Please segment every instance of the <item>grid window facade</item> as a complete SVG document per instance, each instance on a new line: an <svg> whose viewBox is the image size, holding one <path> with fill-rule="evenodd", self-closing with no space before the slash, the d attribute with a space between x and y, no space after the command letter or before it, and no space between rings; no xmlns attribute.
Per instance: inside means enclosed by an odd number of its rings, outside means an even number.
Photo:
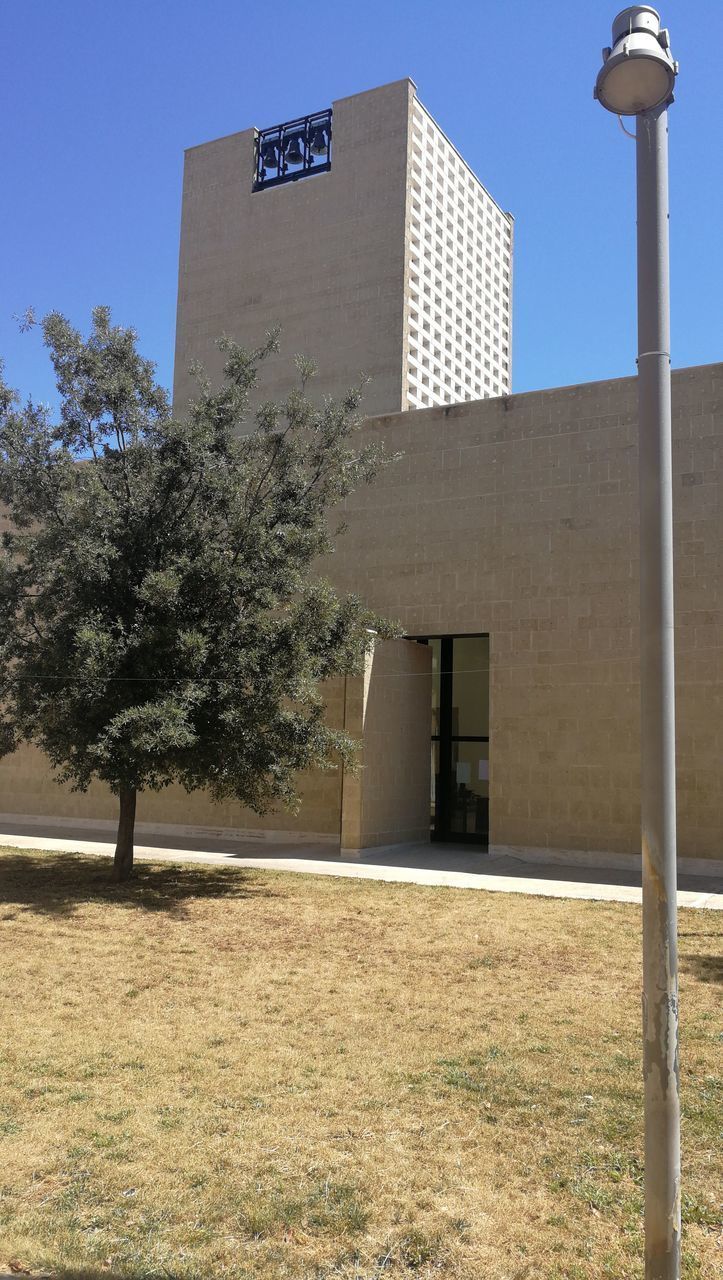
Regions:
<svg viewBox="0 0 723 1280"><path fill-rule="evenodd" d="M502 212L419 101L414 101L410 147L410 187L407 226L407 405L412 409L508 394L511 387L511 335L512 217Z"/></svg>

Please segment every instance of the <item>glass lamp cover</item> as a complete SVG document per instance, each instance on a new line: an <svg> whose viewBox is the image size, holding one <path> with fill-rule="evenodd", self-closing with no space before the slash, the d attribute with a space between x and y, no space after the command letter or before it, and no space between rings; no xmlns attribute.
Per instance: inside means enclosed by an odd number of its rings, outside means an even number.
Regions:
<svg viewBox="0 0 723 1280"><path fill-rule="evenodd" d="M633 115L652 108L666 100L672 88L673 69L662 59L638 56L623 59L611 67L599 81L599 97L604 106L615 113L623 115Z"/></svg>

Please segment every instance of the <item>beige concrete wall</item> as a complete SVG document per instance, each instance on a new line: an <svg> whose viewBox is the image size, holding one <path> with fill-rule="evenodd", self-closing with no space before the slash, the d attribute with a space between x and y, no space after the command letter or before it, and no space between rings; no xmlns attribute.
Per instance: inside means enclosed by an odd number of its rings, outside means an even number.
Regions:
<svg viewBox="0 0 723 1280"><path fill-rule="evenodd" d="M138 823L226 829L258 835L321 837L350 850L412 840L426 840L429 835L429 748L431 709L431 650L409 640L378 642L370 652L363 676L327 681L324 691L328 725L345 729L360 743L358 770L336 768L302 775L299 779L300 806L296 814L279 807L262 816L231 801L216 803L204 790L188 794L177 785L138 796ZM0 813L105 822L117 820L117 800L105 785L95 782L84 794L59 784L46 756L26 744L0 761Z"/></svg>
<svg viewBox="0 0 723 1280"><path fill-rule="evenodd" d="M282 354L264 367L259 397L283 400L294 381L293 354L301 352L317 360L320 372L312 387L316 396L342 393L365 373L373 379L365 395L366 413L392 412L403 407L404 258L409 120L415 87L407 79L334 102L332 166L330 172L253 193L254 129L249 129L188 150L185 161L178 294L174 400L179 413L193 390L187 371L191 361L200 360L215 379L223 364L214 342L224 333L245 345L258 346L270 326L282 322ZM258 122L264 128L277 122L270 120Z"/></svg>
<svg viewBox="0 0 723 1280"><path fill-rule="evenodd" d="M367 423L364 433L404 451L402 461L386 470L372 489L358 491L347 503L348 530L325 569L340 587L352 589L415 635L490 632L491 644L490 840L493 844L639 852L638 550L636 385L631 378L395 415ZM673 376L678 752L679 851L683 857L723 857L723 364L678 371Z"/></svg>
<svg viewBox="0 0 723 1280"><path fill-rule="evenodd" d="M233 829L237 831L284 834L306 833L338 841L340 826L341 770L336 768L303 775L298 779L301 804L297 814L280 807L262 816L232 801L217 803L204 790L188 794L179 786L171 786L159 792L144 792L138 798L137 820L142 823ZM46 757L34 748L24 745L13 754L0 759L0 813L6 813L106 821L117 819L117 800L104 785L95 782L86 793L73 792L69 787L59 785ZM344 679L328 681L324 689L328 723L333 727L342 727L344 718Z"/></svg>
<svg viewBox="0 0 723 1280"><path fill-rule="evenodd" d="M324 569L340 588L353 590L414 634L491 633L490 818L492 844L636 853L639 849L638 564L636 387L632 378L382 417L365 424L367 438L383 438L405 456L347 502L348 530ZM682 857L723 857L723 364L678 371L673 376L679 842ZM140 820L200 825L249 826L338 833L340 802L338 775L326 775L305 786L306 799L297 819L272 814L265 820L172 790L142 799ZM0 761L1 811L96 817L113 816L110 799L98 790L85 797L59 790L26 751ZM428 764L420 764L419 787L428 786ZM370 823L381 831L387 819Z"/></svg>
<svg viewBox="0 0 723 1280"><path fill-rule="evenodd" d="M431 652L430 648L402 639L376 643L368 655L364 676L347 682L345 723L348 732L363 743L357 771L344 770L342 790L341 852L355 852L369 847L429 839L430 817Z"/></svg>

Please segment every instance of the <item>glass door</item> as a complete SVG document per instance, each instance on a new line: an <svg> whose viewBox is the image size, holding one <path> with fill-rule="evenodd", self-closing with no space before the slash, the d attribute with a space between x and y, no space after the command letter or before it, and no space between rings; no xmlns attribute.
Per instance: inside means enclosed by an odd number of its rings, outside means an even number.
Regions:
<svg viewBox="0 0 723 1280"><path fill-rule="evenodd" d="M427 642L432 649L431 831L433 840L487 844L489 827L489 636L430 637Z"/></svg>

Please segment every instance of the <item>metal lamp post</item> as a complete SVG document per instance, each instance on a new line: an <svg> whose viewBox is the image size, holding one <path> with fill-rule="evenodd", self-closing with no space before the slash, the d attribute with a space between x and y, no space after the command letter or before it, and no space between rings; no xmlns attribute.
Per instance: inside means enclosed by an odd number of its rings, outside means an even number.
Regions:
<svg viewBox="0 0 723 1280"><path fill-rule="evenodd" d="M661 30L658 13L648 5L637 5L625 9L613 20L613 49L605 49L594 95L610 112L636 118L637 188L639 462L640 479L640 611L643 915L643 1001L645 1144L645 1280L680 1280L680 1135L676 897L672 496L669 301L667 107L672 100L677 65L671 58L667 31Z"/></svg>

